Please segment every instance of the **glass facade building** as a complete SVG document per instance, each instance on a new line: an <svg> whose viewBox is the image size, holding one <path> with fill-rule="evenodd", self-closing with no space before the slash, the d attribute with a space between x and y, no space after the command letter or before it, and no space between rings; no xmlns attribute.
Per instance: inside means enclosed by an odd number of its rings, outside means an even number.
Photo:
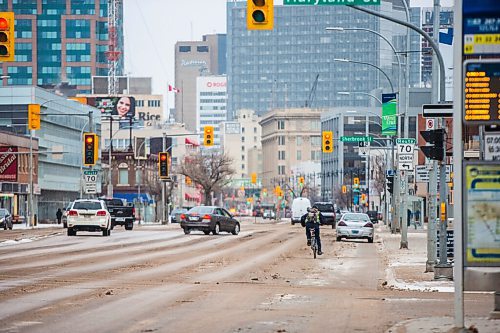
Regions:
<svg viewBox="0 0 500 333"><path fill-rule="evenodd" d="M384 94L391 91L390 85L382 72L369 65L337 61L334 59L346 59L373 64L385 72L392 82L396 91L398 86L397 60L390 46L383 40L372 33L360 31L325 31L326 27L362 28L374 30L392 41L400 40L405 43L405 38L397 37L406 34L406 29L389 22L345 6L275 6L274 15L274 29L270 31L249 31L246 26L246 1L227 2L227 32L228 112L229 118L233 119L237 109L254 109L260 115L271 109L311 106L315 108L326 108L349 106L368 106L370 102L366 97L355 94L339 96L338 91L359 92L369 92L377 88L383 88ZM405 19L404 9L399 1L383 1L380 6L371 6L371 10L376 10L400 19ZM317 85L313 83L319 73Z"/></svg>
<svg viewBox="0 0 500 333"><path fill-rule="evenodd" d="M13 11L15 15L15 62L1 64L2 74L10 77L3 83L10 85L34 85L45 86L56 85L61 82L67 82L71 85L75 85L79 93L91 93L91 76L108 76L108 65L105 53L108 49L108 0L22 0L0 0L0 11ZM117 27L118 37L118 45L123 45L123 28L121 24ZM123 54L118 66L118 76L123 73ZM119 7L119 16L122 17L123 7ZM123 51L122 46L117 47Z"/></svg>

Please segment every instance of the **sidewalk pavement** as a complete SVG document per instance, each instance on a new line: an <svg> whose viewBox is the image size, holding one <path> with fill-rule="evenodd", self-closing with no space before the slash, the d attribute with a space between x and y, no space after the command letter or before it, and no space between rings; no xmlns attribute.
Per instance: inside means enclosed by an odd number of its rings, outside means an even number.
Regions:
<svg viewBox="0 0 500 333"><path fill-rule="evenodd" d="M376 233L381 241L381 250L387 263L385 287L398 290L430 292L441 292L454 293L454 286L453 281L434 280L434 272L425 273L427 257L427 230L422 228L414 229L413 225L408 230L408 249L400 249L401 234L391 234L389 227L380 223L376 228ZM465 317L465 327L475 327L478 331L454 329L454 314L450 313L450 317L430 317L413 319L398 323L386 331L386 333L414 333L429 332L438 333L465 332L496 333L500 332L500 320L492 320L488 318L489 313L485 314L484 318L472 317Z"/></svg>

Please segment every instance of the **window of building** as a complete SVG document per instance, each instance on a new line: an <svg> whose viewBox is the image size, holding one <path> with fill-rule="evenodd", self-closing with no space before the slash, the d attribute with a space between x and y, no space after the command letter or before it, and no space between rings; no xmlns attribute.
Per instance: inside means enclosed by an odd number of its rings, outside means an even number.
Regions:
<svg viewBox="0 0 500 333"><path fill-rule="evenodd" d="M302 160L302 151L298 150L296 153L296 159L298 160Z"/></svg>
<svg viewBox="0 0 500 333"><path fill-rule="evenodd" d="M285 160L285 151L279 151L278 154L278 159L281 160Z"/></svg>
<svg viewBox="0 0 500 333"><path fill-rule="evenodd" d="M245 142L245 137L243 136L242 135L241 140L242 143Z"/></svg>
<svg viewBox="0 0 500 333"><path fill-rule="evenodd" d="M315 161L320 160L321 156L320 151L311 151L311 160Z"/></svg>
<svg viewBox="0 0 500 333"><path fill-rule="evenodd" d="M118 180L119 184L124 185L128 185L128 165L124 164L126 165L120 165L119 168L119 178Z"/></svg>
<svg viewBox="0 0 500 333"><path fill-rule="evenodd" d="M278 145L285 145L286 139L285 141L285 136L278 136Z"/></svg>
<svg viewBox="0 0 500 333"><path fill-rule="evenodd" d="M281 175L285 175L285 167L284 165L280 165L279 167L278 165L278 174Z"/></svg>
<svg viewBox="0 0 500 333"><path fill-rule="evenodd" d="M245 155L241 155L241 160L244 161L245 159Z"/></svg>
<svg viewBox="0 0 500 333"><path fill-rule="evenodd" d="M191 46L179 46L179 52L191 52Z"/></svg>
<svg viewBox="0 0 500 333"><path fill-rule="evenodd" d="M241 169L244 170L245 168L245 164L241 164Z"/></svg>
<svg viewBox="0 0 500 333"><path fill-rule="evenodd" d="M160 100L148 100L148 107L160 107Z"/></svg>
<svg viewBox="0 0 500 333"><path fill-rule="evenodd" d="M242 146L241 149L241 151L245 151L245 146Z"/></svg>
<svg viewBox="0 0 500 333"><path fill-rule="evenodd" d="M245 133L245 128L243 126L241 129L242 133Z"/></svg>
<svg viewBox="0 0 500 333"><path fill-rule="evenodd" d="M315 121L311 121L311 130L315 131L316 130L321 130L321 122L318 120L313 120Z"/></svg>
<svg viewBox="0 0 500 333"><path fill-rule="evenodd" d="M321 146L321 137L317 136L312 136L311 139L311 144L313 147L317 147Z"/></svg>
<svg viewBox="0 0 500 333"><path fill-rule="evenodd" d="M285 122L284 120L280 120L277 122L278 126L278 130L284 130L285 128Z"/></svg>
<svg viewBox="0 0 500 333"><path fill-rule="evenodd" d="M136 100L136 107L144 107L144 100Z"/></svg>
<svg viewBox="0 0 500 333"><path fill-rule="evenodd" d="M257 128L255 127L253 129L255 134L256 132L257 134Z"/></svg>
<svg viewBox="0 0 500 333"><path fill-rule="evenodd" d="M209 47L207 46L197 46L197 52L201 52L199 53L203 52L204 53L209 52Z"/></svg>
<svg viewBox="0 0 500 333"><path fill-rule="evenodd" d="M303 141L303 138L301 136L297 136L296 139L296 144L297 146L301 146Z"/></svg>

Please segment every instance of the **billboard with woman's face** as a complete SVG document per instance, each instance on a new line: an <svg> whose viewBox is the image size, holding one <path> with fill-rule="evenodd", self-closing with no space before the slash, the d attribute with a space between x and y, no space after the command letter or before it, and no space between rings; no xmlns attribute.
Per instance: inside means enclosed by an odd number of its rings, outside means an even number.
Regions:
<svg viewBox="0 0 500 333"><path fill-rule="evenodd" d="M136 117L135 110L136 103L135 102L135 98L131 96L122 96L118 97L95 97L95 107L101 110L101 114L107 116L113 116L113 119L128 119Z"/></svg>

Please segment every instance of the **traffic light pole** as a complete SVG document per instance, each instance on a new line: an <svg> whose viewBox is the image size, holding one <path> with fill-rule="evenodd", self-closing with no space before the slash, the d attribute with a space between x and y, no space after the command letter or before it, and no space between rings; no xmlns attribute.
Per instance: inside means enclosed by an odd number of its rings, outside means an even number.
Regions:
<svg viewBox="0 0 500 333"><path fill-rule="evenodd" d="M159 180L161 181L162 199L162 205L161 214L162 212L161 224L167 224L167 218L166 209L167 211L166 202L166 181L164 180ZM163 153L166 149L166 133L163 133L162 148Z"/></svg>

